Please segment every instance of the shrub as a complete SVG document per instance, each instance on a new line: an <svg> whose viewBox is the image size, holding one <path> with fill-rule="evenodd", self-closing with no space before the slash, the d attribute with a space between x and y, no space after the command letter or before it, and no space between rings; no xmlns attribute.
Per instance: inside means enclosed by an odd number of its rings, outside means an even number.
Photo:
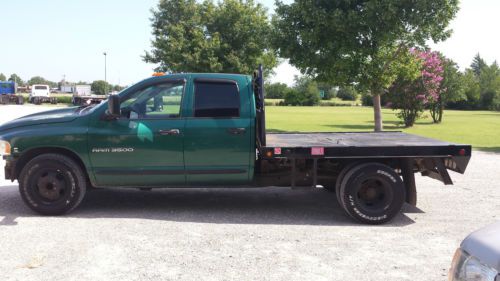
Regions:
<svg viewBox="0 0 500 281"><path fill-rule="evenodd" d="M284 103L285 105L300 106L313 106L319 104L320 100L320 97L319 92L316 87L310 86L308 86L305 91L302 92L296 89L293 89L286 94L285 96Z"/></svg>
<svg viewBox="0 0 500 281"><path fill-rule="evenodd" d="M356 90L351 86L347 86L349 87L340 87L338 91L337 92L337 97L343 100L348 100L353 101L357 99L358 94Z"/></svg>
<svg viewBox="0 0 500 281"><path fill-rule="evenodd" d="M72 102L72 96L71 96L65 95L67 96L59 96L55 97L57 98L57 103L66 104L71 104Z"/></svg>
<svg viewBox="0 0 500 281"><path fill-rule="evenodd" d="M266 84L265 87L265 97L271 99L283 99L288 91L290 91L290 89L286 84L282 83L273 83L271 84Z"/></svg>

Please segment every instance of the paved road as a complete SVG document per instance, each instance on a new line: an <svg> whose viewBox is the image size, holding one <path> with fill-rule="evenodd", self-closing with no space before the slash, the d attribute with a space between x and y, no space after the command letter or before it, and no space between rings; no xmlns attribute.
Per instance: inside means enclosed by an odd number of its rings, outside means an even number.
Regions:
<svg viewBox="0 0 500 281"><path fill-rule="evenodd" d="M66 217L41 217L34 214L22 203L15 183L0 180L0 280L279 280L445 280L452 256L459 243L469 232L500 219L500 154L475 152L466 175L451 174L456 184L452 186L445 186L436 181L418 176L419 208L405 206L404 212L391 223L383 226L367 226L354 223L343 214L333 195L320 189L312 191L292 191L286 188L252 189L176 189L147 192L135 190L97 190L89 193L80 207ZM0 108L0 122L43 107L4 107Z"/></svg>

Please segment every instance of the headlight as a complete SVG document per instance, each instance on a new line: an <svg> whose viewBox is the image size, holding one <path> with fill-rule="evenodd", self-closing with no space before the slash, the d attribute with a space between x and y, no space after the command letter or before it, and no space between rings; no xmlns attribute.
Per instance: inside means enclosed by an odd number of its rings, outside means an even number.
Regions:
<svg viewBox="0 0 500 281"><path fill-rule="evenodd" d="M6 141L0 140L0 155L10 155L11 153L11 147L10 143Z"/></svg>
<svg viewBox="0 0 500 281"><path fill-rule="evenodd" d="M476 258L466 253L466 252L459 248L456 252L453 259L452 264L449 275L449 281L496 281L500 279L496 279L498 272L494 269L487 266L483 264Z"/></svg>

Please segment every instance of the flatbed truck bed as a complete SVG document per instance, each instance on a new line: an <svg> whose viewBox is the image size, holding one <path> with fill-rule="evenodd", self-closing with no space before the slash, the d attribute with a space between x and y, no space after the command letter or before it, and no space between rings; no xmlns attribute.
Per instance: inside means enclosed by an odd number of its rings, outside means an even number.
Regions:
<svg viewBox="0 0 500 281"><path fill-rule="evenodd" d="M471 151L471 145L456 144L420 136L399 132L322 132L318 133L266 133L266 145L260 148L260 154L263 159L261 167L265 170L256 176L258 184L264 186L272 183L276 185L305 186L315 187L319 184L328 189L338 191L340 183L336 180L344 176L343 170L348 170L350 166L354 166L370 162L379 162L394 167L403 178L406 186L406 202L416 206L416 190L414 172L421 172L423 176L427 176L441 181L446 184L453 184L452 180L448 173L447 169L460 173L464 173L470 159ZM277 174L281 174L279 182L273 177ZM288 167L285 171L282 167Z"/></svg>
<svg viewBox="0 0 500 281"><path fill-rule="evenodd" d="M267 150L276 148L280 148L283 155L308 154L311 148L323 148L324 152L323 156L337 158L350 157L415 157L422 156L445 157L459 153L462 149L470 151L470 145L461 145L401 132L333 132L329 133L322 132L318 133L266 133L267 143L263 149Z"/></svg>

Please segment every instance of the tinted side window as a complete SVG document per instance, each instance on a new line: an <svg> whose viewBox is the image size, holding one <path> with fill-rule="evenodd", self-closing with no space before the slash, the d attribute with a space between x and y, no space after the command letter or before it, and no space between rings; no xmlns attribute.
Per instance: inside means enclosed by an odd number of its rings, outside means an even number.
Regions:
<svg viewBox="0 0 500 281"><path fill-rule="evenodd" d="M240 106L239 91L236 83L231 81L224 82L216 81L195 81L194 116L197 117L239 117Z"/></svg>

